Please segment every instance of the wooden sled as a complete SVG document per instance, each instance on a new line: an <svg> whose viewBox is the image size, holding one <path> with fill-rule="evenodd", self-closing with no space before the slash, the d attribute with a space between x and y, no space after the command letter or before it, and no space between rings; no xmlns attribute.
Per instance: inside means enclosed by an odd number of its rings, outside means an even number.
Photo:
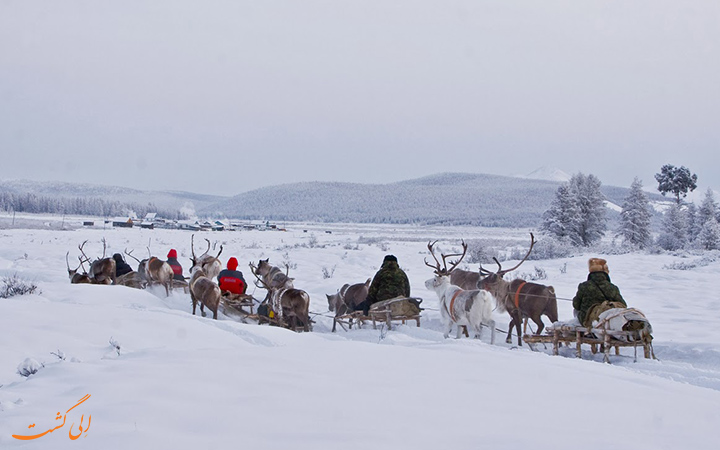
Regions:
<svg viewBox="0 0 720 450"><path fill-rule="evenodd" d="M221 299L221 303L224 307L226 311L230 311L232 313L240 314L244 316L254 315L254 307L256 300L251 295L245 294L235 294L225 291L223 291ZM248 312L242 308L248 308Z"/></svg>
<svg viewBox="0 0 720 450"><path fill-rule="evenodd" d="M626 331L608 330L604 328L588 328L580 326L560 325L544 334L523 335L523 341L530 345L540 343L551 343L553 347L553 355L559 355L559 346L563 343L569 345L574 342L576 349L576 357L581 358L581 348L583 344L590 345L593 354L597 353L599 347L604 354L604 362L609 363L610 348L615 347L615 354L619 355L619 347L633 347L635 351L634 361L637 361L637 348L642 347L646 359L656 359L652 347L652 335L644 329L633 331Z"/></svg>
<svg viewBox="0 0 720 450"><path fill-rule="evenodd" d="M373 329L377 329L377 323L383 323L387 324L388 330L392 330L392 321L400 322L405 325L407 321L415 320L417 327L420 327L421 314L398 314L393 312L392 303L406 301L410 299L422 302L422 299L417 297L399 297L387 300L373 304L370 308L368 315L364 315L362 311L353 311L346 314L334 317L334 324L338 324L345 330L352 329L353 323L362 325L367 321L371 321L373 325ZM345 328L346 324L348 328Z"/></svg>

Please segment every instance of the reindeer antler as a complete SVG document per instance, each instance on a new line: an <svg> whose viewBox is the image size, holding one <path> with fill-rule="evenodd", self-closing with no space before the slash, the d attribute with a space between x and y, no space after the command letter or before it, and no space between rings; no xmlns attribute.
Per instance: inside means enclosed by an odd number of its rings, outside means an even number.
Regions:
<svg viewBox="0 0 720 450"><path fill-rule="evenodd" d="M86 269L84 268L83 261L82 257L78 256L79 262L80 260L80 266L78 267L81 267L83 271L83 273L87 273ZM89 262L89 260L86 260L86 262Z"/></svg>
<svg viewBox="0 0 720 450"><path fill-rule="evenodd" d="M269 285L267 284L258 276L257 271L257 267L251 262L250 261L249 265L251 272L255 277L258 280L253 283L258 287L263 289L263 287L269 291L271 290ZM261 286L256 282L258 281L263 285Z"/></svg>
<svg viewBox="0 0 720 450"><path fill-rule="evenodd" d="M428 244L428 248L430 252L436 263L435 267L434 265L429 264L425 257L424 261L427 266L433 268L435 272L439 275L447 275L451 273L460 263L463 259L467 251L468 246L463 239L462 243L463 253L447 254L441 254L442 262L442 269L441 264L434 253L434 245L438 242L437 241ZM460 256L460 258L456 261L450 261L451 266L449 270L447 267L447 258L453 257Z"/></svg>
<svg viewBox="0 0 720 450"><path fill-rule="evenodd" d="M132 251L134 251L135 250L131 250L129 253L126 247L124 253L128 256L134 259L139 263L142 262L139 259L132 255Z"/></svg>
<svg viewBox="0 0 720 450"><path fill-rule="evenodd" d="M83 248L88 241L89 240L84 240L78 247L82 255L85 259L86 262L90 262L90 260L85 253L84 254ZM82 260L81 261L82 263Z"/></svg>
<svg viewBox="0 0 720 450"><path fill-rule="evenodd" d="M191 236L191 252L192 256L191 260L192 260L194 264L197 258L194 252L194 232Z"/></svg>
<svg viewBox="0 0 720 450"><path fill-rule="evenodd" d="M428 267L433 268L435 273L440 274L441 272L440 263L434 253L434 248L433 250L434 245L438 242L436 239L436 241L428 243L427 247L430 252L431 256L433 257L436 263L436 265L434 266L428 263L426 259L427 258L424 258L424 262Z"/></svg>
<svg viewBox="0 0 720 450"><path fill-rule="evenodd" d="M463 252L454 254L442 255L443 262L445 273L449 273L453 271L460 263L464 257L466 253L468 246L463 239L462 244ZM456 262L450 261L452 267L448 270L446 266L446 258L455 256L461 256Z"/></svg>
<svg viewBox="0 0 720 450"><path fill-rule="evenodd" d="M497 271L498 276L502 278L505 274L514 270L518 268L529 256L536 242L532 231L530 234L531 238L531 242L530 247L528 251L522 260L515 266L509 269L503 270L500 263L494 256L493 259L499 267L498 272Z"/></svg>
<svg viewBox="0 0 720 450"><path fill-rule="evenodd" d="M103 244L103 254L102 259L105 259L106 253L106 240L104 236L101 240L101 241Z"/></svg>
<svg viewBox="0 0 720 450"><path fill-rule="evenodd" d="M215 258L217 259L217 257L218 259L223 250L223 246L221 243L220 248L220 250L216 256Z"/></svg>

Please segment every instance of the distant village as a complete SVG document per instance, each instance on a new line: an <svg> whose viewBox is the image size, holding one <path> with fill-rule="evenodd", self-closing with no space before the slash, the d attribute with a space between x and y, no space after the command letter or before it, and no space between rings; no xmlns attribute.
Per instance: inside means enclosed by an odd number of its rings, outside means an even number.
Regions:
<svg viewBox="0 0 720 450"><path fill-rule="evenodd" d="M241 222L226 220L174 220L158 217L157 213L147 213L144 218L140 218L129 216L116 217L111 219L105 219L100 221L91 219L83 221L83 226L87 227L108 226L124 228L138 227L144 229L153 229L157 228L166 229L175 229L191 231L228 231L251 230L261 230L286 231L284 227L281 227L268 221L258 222L251 222L249 221Z"/></svg>

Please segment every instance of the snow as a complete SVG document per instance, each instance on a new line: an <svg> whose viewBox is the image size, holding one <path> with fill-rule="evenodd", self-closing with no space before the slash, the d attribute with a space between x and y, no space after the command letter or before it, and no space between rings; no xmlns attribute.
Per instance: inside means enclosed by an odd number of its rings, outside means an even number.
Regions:
<svg viewBox="0 0 720 450"><path fill-rule="evenodd" d="M527 239L527 229L287 223L287 231L196 233L195 242L207 239L225 245L221 260L236 255L244 269L247 262L269 257L271 263L289 262L296 286L311 294L311 312L328 314L326 296L347 283L363 282L374 274L386 253L394 254L408 274L413 294L424 298L422 326L330 332L332 319L318 314L313 333L296 333L273 327L243 324L221 313L218 321L191 315L190 297L177 291L167 298L161 290L140 291L120 286L69 285L64 258L66 252L77 253L77 245L87 238L86 252L102 252L101 238L107 238L108 252L149 246L156 255L175 247L188 273L191 234L177 230L93 229L58 231L35 229L0 230L0 276L17 275L38 285L41 293L0 300L0 448L184 449L211 448L385 449L494 448L608 449L612 448L717 449L717 426L720 422L720 301L714 284L720 270L719 253L597 255L524 263L544 268L557 293L561 320L572 320L571 298L586 276L588 256L606 257L614 280L630 305L642 311L653 325L657 360L633 359L632 349L624 349L607 364L584 348L583 359L574 359L574 349L563 348L559 357L540 346L536 352L507 345L499 332L495 346L486 332L481 340L443 338L437 295L423 287L432 272L423 263L429 239L440 239L439 246L457 246L461 238ZM38 434L55 426L56 413L67 414L67 425L35 440L21 441L10 436ZM29 359L39 364L37 373L24 378L16 371ZM77 435L81 415L92 424L78 441L69 440L69 433ZM509 317L495 312L498 327L506 331ZM324 278L322 269L335 267L333 278ZM89 393L91 397L69 412L65 412ZM689 267L693 270L674 270L666 267Z"/></svg>
<svg viewBox="0 0 720 450"><path fill-rule="evenodd" d="M565 172L558 168L545 166L541 166L530 173L521 177L524 178L546 180L550 181L565 182L570 182L571 176Z"/></svg>

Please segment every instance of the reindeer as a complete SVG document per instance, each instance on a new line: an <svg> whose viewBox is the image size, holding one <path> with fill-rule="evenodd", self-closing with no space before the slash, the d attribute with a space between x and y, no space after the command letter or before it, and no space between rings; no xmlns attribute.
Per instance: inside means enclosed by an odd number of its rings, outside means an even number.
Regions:
<svg viewBox="0 0 720 450"><path fill-rule="evenodd" d="M69 259L68 261L69 251L66 254L66 261L68 273L71 283L72 284L87 284L91 283L91 281L85 270L83 265L83 261L82 257L78 257L79 261L79 266L75 269L71 269L69 265ZM81 266L83 269L83 273L77 273Z"/></svg>
<svg viewBox="0 0 720 450"><path fill-rule="evenodd" d="M288 272L289 268L286 264L286 272L284 273L279 267L270 265L269 258L264 260L260 259L257 268L257 273L262 279L262 283L274 289L279 289L284 287L293 288L293 278L288 277ZM270 289L268 289L268 293L264 301L268 301L270 294ZM251 269L253 267L251 263Z"/></svg>
<svg viewBox="0 0 720 450"><path fill-rule="evenodd" d="M125 286L137 289L143 289L146 287L147 283L145 276L136 271L132 271L127 273L120 276L116 277L115 284L118 285Z"/></svg>
<svg viewBox="0 0 720 450"><path fill-rule="evenodd" d="M263 287L268 290L268 300L280 323L284 323L286 327L296 330L300 324L306 332L310 331L309 305L310 299L307 292L293 287L292 280L285 275L283 284L280 284L271 278L266 283L265 278L270 272L269 270L264 276L260 272L260 267L255 267L251 262L250 267L251 271L257 280L255 283L257 287ZM267 264L267 260L261 261Z"/></svg>
<svg viewBox="0 0 720 450"><path fill-rule="evenodd" d="M203 270L208 278L215 279L222 269L222 265L219 259L218 259L223 250L223 246L220 244L220 250L217 255L213 257L208 253L211 246L210 240L206 239L205 240L208 246L204 253L197 258L194 251L194 233L191 237L191 246L192 258L190 258L192 263L191 270L192 273L192 267L199 265Z"/></svg>
<svg viewBox="0 0 720 450"><path fill-rule="evenodd" d="M219 287L208 277L206 273L200 265L194 265L191 269L191 276L189 284L189 289L193 307L192 314L195 315L197 304L199 303L202 316L205 317L204 307L207 306L209 310L213 312L213 319L217 320L218 308L220 303L221 291Z"/></svg>
<svg viewBox="0 0 720 450"><path fill-rule="evenodd" d="M125 248L125 254L138 262L138 274L146 283L146 285L160 284L165 287L167 297L172 290L173 284L172 280L174 274L171 267L167 262L152 256L149 247L148 249L149 258L141 260L132 255L132 251L128 252Z"/></svg>
<svg viewBox="0 0 720 450"><path fill-rule="evenodd" d="M465 290L474 290L478 289L479 284L481 277L480 272L476 272L459 269L454 269L450 274L450 283L461 288Z"/></svg>
<svg viewBox="0 0 720 450"><path fill-rule="evenodd" d="M495 300L492 294L486 290L464 290L450 283L451 274L464 258L467 250L467 245L463 240L462 244L463 252L454 254L441 254L443 268L434 253L435 242L428 244L428 248L436 264L431 266L425 258L425 265L434 269L435 277L426 281L425 285L427 289L435 291L439 298L441 316L444 326L444 338L448 337L453 325L457 325L457 338L461 337L461 327L465 326L473 330L475 339L481 337L483 323L491 328L491 344L494 344L495 323L491 316ZM451 262L451 266L448 270L446 258L460 256L457 261Z"/></svg>
<svg viewBox="0 0 720 450"><path fill-rule="evenodd" d="M498 266L498 271L493 273L480 267L480 274L486 276L480 282L480 287L493 293L498 301L498 308L508 312L511 318L506 342L510 344L513 324L516 328L518 339L518 345L522 346L521 329L522 317L528 317L534 321L538 328L536 333L540 334L545 327L540 316L545 315L554 323L558 320L557 301L553 287L525 281L519 278L509 282L502 279L505 274L518 268L529 256L535 243L534 236L531 232L531 245L525 257L516 265L509 269L503 270L501 265L497 258L493 258Z"/></svg>
<svg viewBox="0 0 720 450"><path fill-rule="evenodd" d="M365 283L350 284L346 284L342 286L338 293L330 295L326 295L328 302L329 311L335 312L335 319L355 310L356 306L365 300L368 294L371 279L369 277ZM333 325L332 332L336 331L337 320L333 320Z"/></svg>
<svg viewBox="0 0 720 450"><path fill-rule="evenodd" d="M110 257L106 257L106 241L104 237L102 240L103 246L103 253L102 257L97 259L91 263L88 275L92 284L114 284L116 276L116 263L114 259ZM83 248L87 241L86 239L79 247L80 251L85 259L85 262L90 263L90 259L84 253Z"/></svg>

